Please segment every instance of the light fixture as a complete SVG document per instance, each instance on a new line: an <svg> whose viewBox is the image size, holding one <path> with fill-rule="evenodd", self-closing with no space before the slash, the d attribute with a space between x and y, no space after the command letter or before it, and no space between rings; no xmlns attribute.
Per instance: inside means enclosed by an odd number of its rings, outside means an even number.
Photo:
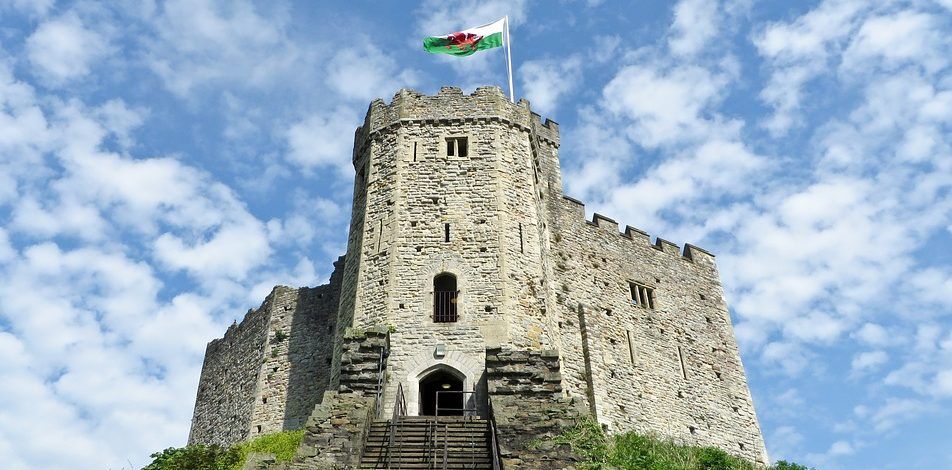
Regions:
<svg viewBox="0 0 952 470"><path fill-rule="evenodd" d="M451 384L447 383L444 383L440 386L444 389L449 389L451 388Z"/></svg>
<svg viewBox="0 0 952 470"><path fill-rule="evenodd" d="M446 346L443 344L437 344L434 351L434 358L441 359L446 356Z"/></svg>

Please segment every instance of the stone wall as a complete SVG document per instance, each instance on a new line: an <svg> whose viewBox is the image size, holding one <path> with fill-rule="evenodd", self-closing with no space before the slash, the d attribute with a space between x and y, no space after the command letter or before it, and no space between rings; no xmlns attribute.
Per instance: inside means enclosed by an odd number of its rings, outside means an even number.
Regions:
<svg viewBox="0 0 952 470"><path fill-rule="evenodd" d="M196 399L188 444L215 444L225 446L246 439L249 433L259 370L264 356L265 343L267 339L271 296L257 310L250 310L240 324L233 324L226 332L223 338L211 341L207 346Z"/></svg>
<svg viewBox="0 0 952 470"><path fill-rule="evenodd" d="M241 323L230 328L223 339L211 341L207 349L193 419L189 443L228 445L260 435L285 430L301 428L329 385L343 264L342 258L337 262L329 284L313 288L275 287L260 307L248 313Z"/></svg>
<svg viewBox="0 0 952 470"><path fill-rule="evenodd" d="M376 392L379 378L387 375L387 358L385 354L381 364L381 352L389 349L389 337L386 328L374 328L369 330L347 329L341 340L341 358L340 385L336 389L325 392L321 401L313 410L305 427L306 432L293 462L273 466L273 470L282 469L354 468L359 462L362 447L371 423L377 416Z"/></svg>
<svg viewBox="0 0 952 470"><path fill-rule="evenodd" d="M580 459L567 444L555 445L554 439L573 427L586 413L583 402L578 399L564 397L562 392L559 356L556 351L516 351L497 349L489 349L486 356L486 374L489 395L491 399L503 465L507 468L520 469L552 469L573 468Z"/></svg>
<svg viewBox="0 0 952 470"><path fill-rule="evenodd" d="M300 288L276 287L271 296L273 305L269 321L268 339L256 389L250 437L285 430L301 428L329 385L342 274L345 262L341 257L335 264L335 269L328 284L313 288Z"/></svg>
<svg viewBox="0 0 952 470"><path fill-rule="evenodd" d="M561 349L566 388L574 395L588 398L590 409L610 432L638 431L673 438L684 443L717 446L729 452L759 462L766 462L766 454L735 340L713 256L703 250L687 245L682 253L676 245L661 239L652 245L647 234L629 227L621 234L615 221L596 214L591 222L585 220L584 207L575 200L563 199L553 221L552 248L556 264L554 284L561 336ZM629 283L635 282L654 289L654 309L632 303Z"/></svg>

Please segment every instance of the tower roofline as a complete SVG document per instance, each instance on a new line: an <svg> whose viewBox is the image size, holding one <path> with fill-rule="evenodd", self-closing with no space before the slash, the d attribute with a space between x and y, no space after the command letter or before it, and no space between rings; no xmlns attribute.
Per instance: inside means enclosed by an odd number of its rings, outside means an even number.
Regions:
<svg viewBox="0 0 952 470"><path fill-rule="evenodd" d="M467 95L458 87L442 87L436 95L428 95L409 88L403 88L394 95L389 103L379 98L372 101L369 106L363 124L355 130L355 150L361 147L370 138L379 132L396 126L414 124L445 125L461 124L467 122L491 121L504 123L529 132L535 132L540 140L556 146L560 143L558 123L548 118L544 119L537 113L533 112L529 101L524 98L513 104L498 86L481 86L472 93Z"/></svg>

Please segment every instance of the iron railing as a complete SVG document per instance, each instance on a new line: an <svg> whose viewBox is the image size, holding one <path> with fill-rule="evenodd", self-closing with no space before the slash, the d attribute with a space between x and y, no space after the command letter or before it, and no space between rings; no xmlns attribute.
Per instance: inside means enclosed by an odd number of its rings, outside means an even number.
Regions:
<svg viewBox="0 0 952 470"><path fill-rule="evenodd" d="M434 291L434 304L433 321L437 323L448 322L456 322L458 319L458 313L457 304L459 296L459 290L453 291Z"/></svg>
<svg viewBox="0 0 952 470"><path fill-rule="evenodd" d="M449 416L450 414L445 412L461 412L462 416L467 416L469 417L478 415L478 411L475 404L475 400L468 400L472 404L471 408L467 406L467 396L474 397L476 392L452 391L436 391L435 415L438 419L442 410L445 416ZM441 400L441 395L445 397L451 395L461 395L461 400L462 406L461 408L441 406L447 400Z"/></svg>
<svg viewBox="0 0 952 470"><path fill-rule="evenodd" d="M392 465L392 460L395 442L399 442L402 447L402 440L399 440L397 434L400 430L400 421L403 416L406 416L406 401L402 385L402 383L398 384L392 417L389 426L389 431L387 451L387 468L394 468ZM398 461L398 469L403 460L401 457Z"/></svg>
<svg viewBox="0 0 952 470"><path fill-rule="evenodd" d="M457 416L457 413L465 417L474 417L478 415L478 411L475 404L475 400L471 399L467 400L468 397L475 397L475 392L453 391L437 391L435 395L434 418L434 427L439 430L440 413L443 412L443 416ZM448 423L443 423L442 462L442 469L446 470L448 465L449 427ZM461 407L443 406L447 400L444 398L455 395L459 395ZM470 451L471 465L474 469L476 465L475 443L470 435ZM471 405L467 407L467 401ZM441 401L441 396L444 397Z"/></svg>
<svg viewBox="0 0 952 470"><path fill-rule="evenodd" d="M497 436L497 430L491 397L487 396L488 417L490 428L490 449L492 457L492 470L502 470L501 456Z"/></svg>
<svg viewBox="0 0 952 470"><path fill-rule="evenodd" d="M381 348L378 364L377 379L377 383L375 391L374 413L374 417L378 419L382 409L382 401L386 378L385 369L386 360L389 353L388 348Z"/></svg>

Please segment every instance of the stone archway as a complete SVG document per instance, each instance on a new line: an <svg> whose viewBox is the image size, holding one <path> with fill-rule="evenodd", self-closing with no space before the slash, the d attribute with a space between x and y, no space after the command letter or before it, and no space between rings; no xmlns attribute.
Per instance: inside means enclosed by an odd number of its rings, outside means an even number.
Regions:
<svg viewBox="0 0 952 470"><path fill-rule="evenodd" d="M419 381L418 387L419 391L419 415L431 416L435 415L446 416L457 416L462 415L464 406L463 381L464 377L457 371L444 366L439 366L426 373Z"/></svg>
<svg viewBox="0 0 952 470"><path fill-rule="evenodd" d="M434 357L432 352L421 352L407 363L406 374L403 379L405 397L407 404L407 414L412 415L421 415L421 381L435 371L447 371L461 382L461 390L467 392L475 392L482 389L479 384L485 369L484 359L455 350L448 350L443 358ZM477 408L485 398L469 395L466 400L476 400Z"/></svg>

